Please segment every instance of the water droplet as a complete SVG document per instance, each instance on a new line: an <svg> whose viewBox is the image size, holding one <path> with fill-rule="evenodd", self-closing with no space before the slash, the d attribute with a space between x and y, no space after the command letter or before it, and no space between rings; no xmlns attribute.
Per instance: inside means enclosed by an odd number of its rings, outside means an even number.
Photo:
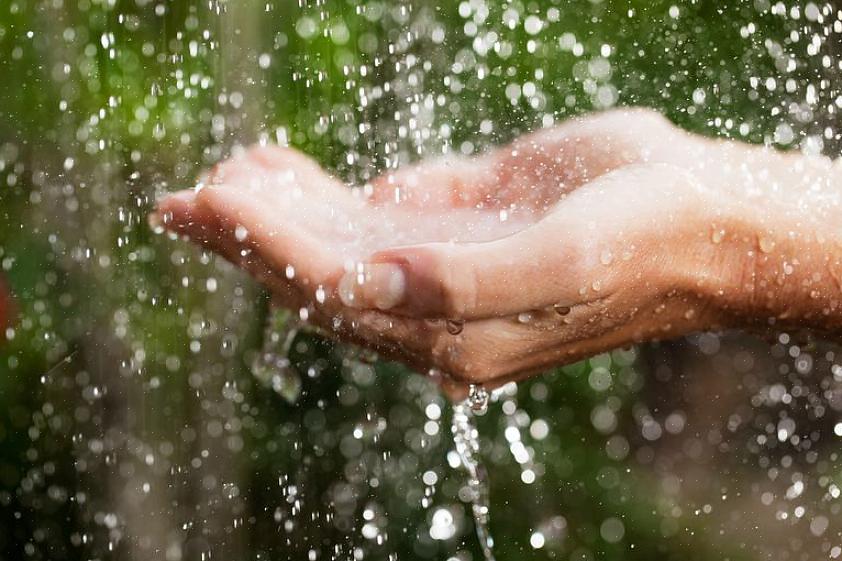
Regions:
<svg viewBox="0 0 842 561"><path fill-rule="evenodd" d="M533 319L533 314L530 312L523 312L517 315L517 321L522 324L526 324L530 323Z"/></svg>
<svg viewBox="0 0 842 561"><path fill-rule="evenodd" d="M772 252L775 247L775 241L769 238L765 237L761 237L759 240L759 248L762 253L768 253Z"/></svg>
<svg viewBox="0 0 842 561"><path fill-rule="evenodd" d="M571 309L571 307L559 304L557 304L553 306L554 311L559 315L564 316L570 313Z"/></svg>
<svg viewBox="0 0 842 561"><path fill-rule="evenodd" d="M724 229L714 228L711 236L711 240L714 244L718 244L722 242L724 238L726 233Z"/></svg>
<svg viewBox="0 0 842 561"><path fill-rule="evenodd" d="M298 332L298 324L287 314L279 316L277 312L270 315L264 330L264 340L262 349L251 365L251 371L254 377L264 386L273 390L289 403L295 403L300 395L302 387L301 377L297 371L291 364L288 358L289 351Z"/></svg>
<svg viewBox="0 0 842 561"><path fill-rule="evenodd" d="M487 412L490 395L488 391L483 386L471 384L469 388L468 402L473 412L477 414L481 415Z"/></svg>
<svg viewBox="0 0 842 561"><path fill-rule="evenodd" d="M600 257L600 263L606 266L610 265L613 261L613 255L611 251L606 249L601 252Z"/></svg>
<svg viewBox="0 0 842 561"><path fill-rule="evenodd" d="M446 320L446 329L449 334L454 335L459 335L463 331L464 325L464 320Z"/></svg>

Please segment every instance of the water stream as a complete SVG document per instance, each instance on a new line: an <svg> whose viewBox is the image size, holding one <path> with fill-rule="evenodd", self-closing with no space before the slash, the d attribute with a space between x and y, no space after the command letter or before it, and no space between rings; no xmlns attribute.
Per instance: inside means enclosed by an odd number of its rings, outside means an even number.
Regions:
<svg viewBox="0 0 842 561"><path fill-rule="evenodd" d="M470 493L471 508L479 543L486 561L495 561L493 550L494 542L489 529L490 504L489 499L489 484L487 471L480 457L480 448L479 435L473 416L486 414L490 398L488 391L481 386L471 385L467 399L454 405L453 408L451 428L455 449L468 476L467 483Z"/></svg>

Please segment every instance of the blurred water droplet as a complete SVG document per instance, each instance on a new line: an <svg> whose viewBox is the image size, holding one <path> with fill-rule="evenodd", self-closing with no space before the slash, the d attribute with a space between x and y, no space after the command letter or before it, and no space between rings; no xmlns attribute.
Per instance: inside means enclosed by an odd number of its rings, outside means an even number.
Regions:
<svg viewBox="0 0 842 561"><path fill-rule="evenodd" d="M482 415L487 412L490 396L488 391L483 386L471 384L469 390L468 400L471 410L478 415Z"/></svg>
<svg viewBox="0 0 842 561"><path fill-rule="evenodd" d="M291 364L288 355L293 342L299 331L299 326L288 312L277 312L270 315L265 326L263 346L260 352L251 365L252 374L263 385L273 390L290 404L295 403L301 394L302 385L301 376Z"/></svg>

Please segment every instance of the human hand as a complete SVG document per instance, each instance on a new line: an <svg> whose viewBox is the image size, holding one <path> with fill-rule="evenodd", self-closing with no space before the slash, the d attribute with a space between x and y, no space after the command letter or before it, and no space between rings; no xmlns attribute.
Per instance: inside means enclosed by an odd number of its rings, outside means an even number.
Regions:
<svg viewBox="0 0 842 561"><path fill-rule="evenodd" d="M310 159L292 150L276 147L254 147L215 167L196 189L181 191L163 198L149 220L155 226L187 237L248 271L272 290L277 304L298 311L300 316L332 336L374 348L388 357L401 360L423 371L438 363L432 359L445 335L450 338L446 326L420 320L395 317L376 311L355 310L342 305L336 286L344 273L354 269L369 252L387 247L396 240L411 243L450 239L465 240L493 239L510 234L519 227L517 220L501 223L496 212L453 207L427 210L421 205L375 201L370 187L350 189L328 175ZM379 196L381 187L373 192Z"/></svg>
<svg viewBox="0 0 842 561"><path fill-rule="evenodd" d="M746 210L746 184L778 166L781 174L790 173L777 153L733 143L718 143L683 133L655 114L640 110L607 113L542 131L473 159L434 160L383 177L367 188L351 190L336 182L310 161L293 151L274 148L256 149L217 168L202 191L177 194L159 205L166 226L218 251L268 284L286 306L303 308L302 314L337 337L354 340L423 368L437 368L458 379L493 384L619 346L711 328L743 324L754 311L759 278L757 221ZM824 172L824 163L810 161L810 173L799 172L801 178Z"/></svg>

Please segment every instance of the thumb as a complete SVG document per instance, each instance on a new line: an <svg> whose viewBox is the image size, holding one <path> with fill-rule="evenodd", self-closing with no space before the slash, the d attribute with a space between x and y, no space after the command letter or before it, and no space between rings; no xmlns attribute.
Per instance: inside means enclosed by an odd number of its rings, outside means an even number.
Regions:
<svg viewBox="0 0 842 561"><path fill-rule="evenodd" d="M527 310L559 305L569 306L583 299L579 293L580 283L574 282L570 271L574 266L579 269L586 263L587 253L576 243L573 222L554 214L517 234L491 242L467 243L433 243L391 249L374 254L369 261L343 277L339 285L339 294L346 306L358 308L372 308L415 317L462 319L508 315Z"/></svg>
<svg viewBox="0 0 842 561"><path fill-rule="evenodd" d="M696 178L682 169L662 164L640 164L610 173L569 194L538 222L510 236L489 242L469 243L437 243L395 248L374 254L369 261L341 279L339 287L343 302L350 307L374 308L416 317L462 319L502 316L553 306L566 307L607 297L620 286L622 278L644 278L643 288L652 289L647 274L669 283L682 271L672 272L660 262L678 249L684 252L693 251L688 247L665 247L663 242L682 243L682 232L696 235L697 227L690 222L696 209L703 208L707 197L700 196L704 189ZM611 254L620 247L637 248L635 263L621 263L602 254Z"/></svg>

